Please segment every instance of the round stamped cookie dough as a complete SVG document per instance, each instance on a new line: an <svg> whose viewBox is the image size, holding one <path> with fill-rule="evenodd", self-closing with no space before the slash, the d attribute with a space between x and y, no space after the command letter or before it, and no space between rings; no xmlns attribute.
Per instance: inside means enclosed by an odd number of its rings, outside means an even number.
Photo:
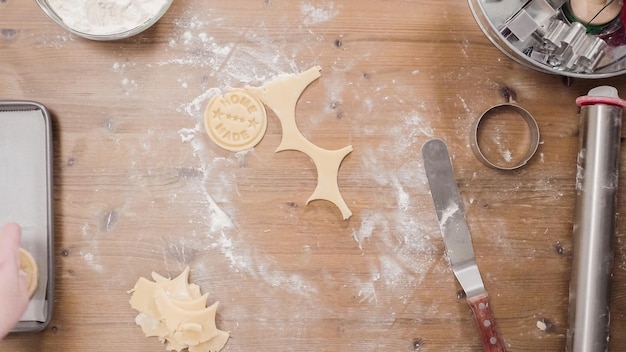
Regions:
<svg viewBox="0 0 626 352"><path fill-rule="evenodd" d="M19 266L21 271L26 275L27 285L27 289L30 297L33 295L37 287L38 283L38 269L35 261L31 254L27 251L20 247L20 254L19 256L20 262Z"/></svg>
<svg viewBox="0 0 626 352"><path fill-rule="evenodd" d="M265 109L263 105L258 99L241 89L233 89L222 95L216 95L209 102L204 114L204 120L205 128L211 139L218 145L226 150L235 151L240 151L252 148L260 142L266 132L267 124L267 118Z"/></svg>

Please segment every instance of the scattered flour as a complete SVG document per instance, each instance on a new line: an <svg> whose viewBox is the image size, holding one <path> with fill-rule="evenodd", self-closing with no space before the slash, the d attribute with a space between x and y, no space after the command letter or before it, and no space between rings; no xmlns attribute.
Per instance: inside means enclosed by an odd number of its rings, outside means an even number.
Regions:
<svg viewBox="0 0 626 352"><path fill-rule="evenodd" d="M215 243L215 245L225 258L229 260L231 268L237 272L249 273L254 272L254 263L253 263L251 254L248 250L243 251L235 246L233 239L222 232Z"/></svg>
<svg viewBox="0 0 626 352"><path fill-rule="evenodd" d="M228 171L239 167L242 154L234 154L224 157L212 151L203 126L203 111L210 98L230 87L260 84L279 74L299 72L315 63L323 37L313 32L314 25L331 20L340 13L338 3L308 1L298 5L303 25L312 27L303 30L300 44L286 43L275 36L261 20L220 38L236 38L227 42L212 35L214 28L228 31L230 19L222 17L211 8L201 14L191 10L181 10L159 59L143 65L118 59L109 66L126 92L139 93L147 86L143 80L146 72L157 71L166 66L179 67L181 72L197 72L210 78L211 84L182 74L173 82L182 89L177 94L177 100L166 103L181 123L170 135L189 148L192 158L192 169L200 173L200 180L186 183L186 193L193 194L200 206L193 210L188 221L202 227L196 232L169 238L164 242L162 254L166 263L173 253L182 261L189 261L195 248L210 251L220 257L232 272L264 283L267 288L284 290L296 297L310 298L324 289L323 284L302 274L287 270L273 260L262 255L251 240L263 234L243 232L238 223L237 209L223 209L220 205L237 203L237 182ZM433 256L435 241L428 235L438 233L440 229L416 220L435 215L429 198L418 198L427 192L427 185L418 154L421 144L436 133L421 113L437 109L413 103L413 92L406 92L399 79L383 82L364 81L363 86L348 80L359 58L337 57L332 67L323 68L327 73L320 83L325 90L325 98L337 102L352 100L359 101L353 114L363 122L353 124L351 133L355 136L370 135L388 136L381 139L381 144L360 149L361 159L353 158L367 179L380 189L386 211L364 211L359 214L361 221L352 223L345 233L355 240L355 249L362 252L370 275L366 279L350 277L346 283L362 304L379 305L386 302L390 291L403 292L420 284L429 268L436 262ZM391 131L380 129L373 121L380 118L380 105L391 101L404 103L406 99L406 111L384 116L397 122ZM83 253L83 259L97 267L95 251ZM209 181L222 183L221 189L211 188ZM307 62L299 61L300 53L306 53ZM415 68L406 74L414 76L421 72ZM337 277L328 277L331 283Z"/></svg>
<svg viewBox="0 0 626 352"><path fill-rule="evenodd" d="M259 274L270 286L280 288L296 295L300 295L309 296L318 292L318 289L305 279L302 275L294 274L287 274L281 271L277 271L275 267L270 265L261 265L259 268Z"/></svg>
<svg viewBox="0 0 626 352"><path fill-rule="evenodd" d="M457 213L460 209L459 204L458 204L454 202L450 203L442 214L441 217L440 224L445 226L452 216Z"/></svg>
<svg viewBox="0 0 626 352"><path fill-rule="evenodd" d="M314 25L331 20L339 14L339 6L333 2L305 1L298 6L303 25L311 27L303 31L301 44L285 43L260 20L219 38L236 38L231 41L224 41L211 35L214 28L229 31L229 20L209 9L200 14L196 11L182 10L175 21L163 55L159 60L142 66L132 62L113 61L109 67L127 93L139 93L146 85L134 70L151 70L156 72L165 66L180 67L181 72L194 71L211 78L211 86L182 74L175 82L183 91L177 93L178 100L166 103L172 111L172 119L180 118L180 125L173 130L162 132L187 147L192 157L192 169L202 174L200 180L186 183L184 192L193 195L195 204L189 219L180 219L196 225L194 232L174 235L164 241L162 250L163 260L167 263L171 253L177 254L182 262L191 260L194 248L206 251L223 262L232 273L256 280L267 288L283 290L306 301L325 289L318 280L286 269L271 259L260 254L252 238L258 239L259 233L246 233L239 228L237 213L219 205L237 203L236 181L227 171L238 167L245 154L235 154L224 157L212 153L205 135L202 118L204 108L211 97L229 87L261 83L279 73L297 72L313 63L322 36L313 32ZM365 146L352 158L363 178L371 182L385 211L362 210L343 234L353 238L355 250L362 252L368 274L361 276L349 276L344 284L359 304L379 307L387 303L390 297L402 296L405 304L409 304L409 298L438 260L435 256L440 238L436 221L423 221L435 216L419 154L421 144L436 134L422 113L427 110L430 118L439 111L437 107L416 103L414 92L400 92L407 87L394 80L381 83L369 78L361 87L340 72L349 72L360 58L337 57L325 72L334 72L321 82L326 92L326 99L334 101L356 100L353 116L361 121L352 124L352 136L374 136L381 144ZM395 122L395 128L382 130L374 121L381 118L385 102L403 102L407 100L405 111L384 113L384 117ZM95 245L80 252L80 258L95 272L105 270L98 261L99 251ZM50 39L44 45L59 47L74 38L69 35ZM452 96L449 101L458 104L469 114L472 110L461 96ZM560 188L546 181L538 186L555 192ZM306 314L291 304L284 314ZM223 189L209 188L209 180L220 180ZM92 229L87 224L82 227L82 235L90 239ZM413 79L421 73L419 67L406 72ZM496 225L496 232L506 233L506 223ZM258 315L259 324L273 312ZM330 283L338 279L332 274L325 274ZM464 41L461 48L464 56L468 42ZM466 128L466 120L458 120L459 126ZM276 304L267 304L267 310L275 309ZM151 143L143 143L144 149L152 148ZM305 252L310 253L312 246L306 245ZM626 268L626 259L622 258L622 268ZM300 61L297 57L307 57L307 62ZM139 184L140 178L131 179Z"/></svg>
<svg viewBox="0 0 626 352"><path fill-rule="evenodd" d="M84 251L82 250L78 253L85 262L89 268L99 273L104 272L104 267L97 261L96 256L93 252L95 251L98 253L99 244L95 234L91 230L91 226L87 223L82 225L81 230L82 237L90 241L88 243L90 244L89 251Z"/></svg>
<svg viewBox="0 0 626 352"><path fill-rule="evenodd" d="M412 136L419 138L425 136L430 138L434 138L434 132L431 126L415 111L411 111L405 119L404 121L404 125L409 127L415 130L410 131Z"/></svg>
<svg viewBox="0 0 626 352"><path fill-rule="evenodd" d="M467 104L464 98L459 95L458 97L465 111L469 113L471 112L471 110Z"/></svg>
<svg viewBox="0 0 626 352"><path fill-rule="evenodd" d="M124 78L121 83L125 90L125 94L128 95L132 92L136 91L138 89L138 85L136 81L133 79Z"/></svg>
<svg viewBox="0 0 626 352"><path fill-rule="evenodd" d="M392 183L396 191L396 193L398 201L398 206L400 210L404 211L408 210L410 203L410 198L409 194L404 191L404 189L401 184L399 184L398 180L393 180Z"/></svg>
<svg viewBox="0 0 626 352"><path fill-rule="evenodd" d="M329 21L337 15L339 11L335 6L334 2L329 2L319 7L313 4L309 3L302 3L300 6L300 10L302 17L302 23L305 25L313 25Z"/></svg>
<svg viewBox="0 0 626 352"><path fill-rule="evenodd" d="M359 228L352 231L352 236L357 243L360 250L364 249L363 248L364 241L367 241L372 235L377 226L382 226L387 225L385 220L381 213L372 213L365 215L364 213L363 219Z"/></svg>
<svg viewBox="0 0 626 352"><path fill-rule="evenodd" d="M62 49L67 43L75 41L75 37L66 31L62 34L56 34L47 36L42 38L42 42L41 42L43 46L58 49Z"/></svg>
<svg viewBox="0 0 626 352"><path fill-rule="evenodd" d="M511 151L507 149L502 152L502 156L505 161L507 162L511 162L512 160L512 153Z"/></svg>
<svg viewBox="0 0 626 352"><path fill-rule="evenodd" d="M198 169L203 170L204 176L203 182L196 186L205 199L205 223L207 227L207 236L213 240L212 248L218 251L228 262L232 271L264 281L269 287L279 288L295 295L302 295L307 296L315 293L319 290L301 275L285 273L272 261L262 259L246 239L247 235L254 237L260 234L247 234L237 230L234 219L224 212L217 204L215 199L221 199L226 203L232 203L232 192L237 193L235 181L225 177L223 171L240 164L241 158L252 151L242 151L226 158L222 157L211 156L206 147L205 143L209 143L207 138L203 138L205 133L202 122L204 105L217 91L209 90L195 98L182 109L190 116L194 117L197 121L193 128L183 128L178 131L182 143L191 144L194 156L201 162ZM222 191L210 191L207 187L209 177L221 180Z"/></svg>
<svg viewBox="0 0 626 352"><path fill-rule="evenodd" d="M104 266L97 262L95 257L93 253L89 252L80 251L79 253L83 260L87 263L88 267L97 272L100 273L104 271Z"/></svg>
<svg viewBox="0 0 626 352"><path fill-rule="evenodd" d="M195 128L192 129L188 128L183 128L178 131L178 135L179 134L181 138L181 142L184 143L191 142L199 131L200 129L200 124L198 123ZM195 149L194 151L194 156L197 151Z"/></svg>
<svg viewBox="0 0 626 352"><path fill-rule="evenodd" d="M192 117L197 117L203 114L206 105L211 98L216 95L220 94L220 90L216 88L212 88L202 93L196 97L190 102L182 104L181 109L188 115Z"/></svg>
<svg viewBox="0 0 626 352"><path fill-rule="evenodd" d="M539 319L536 323L536 327L540 330L542 331L546 331L547 329L547 325L544 321L540 320Z"/></svg>
<svg viewBox="0 0 626 352"><path fill-rule="evenodd" d="M358 298L358 303L362 304L363 303L374 304L378 304L378 299L376 291L376 287L375 282L379 279L375 278L372 278L372 281L364 282L357 282L353 283L358 290L356 295Z"/></svg>
<svg viewBox="0 0 626 352"><path fill-rule="evenodd" d="M89 236L89 231L90 227L89 224L83 224L83 226L81 228L81 233L83 237L85 237Z"/></svg>
<svg viewBox="0 0 626 352"><path fill-rule="evenodd" d="M392 304L388 297L390 292L402 293L401 304L409 304L406 292L416 289L437 261L433 255L436 251L438 237L430 234L440 234L419 152L424 142L434 136L435 132L428 122L422 115L422 111L433 110L424 104L406 103L407 110L391 114L385 113L385 118L396 122L391 129L386 124L384 130L375 123L369 123L369 119L375 120L381 114L375 110L390 100L404 105L404 99L413 94L396 80L387 82L361 87L359 98L363 103L361 112L357 111L351 114L359 117L360 123L354 125L353 135L394 136L380 139L378 144L360 150L361 160L357 161L362 175L376 184L380 191L380 207L384 207L386 211L360 211L361 222L351 232L358 249L368 256L370 280L357 280L353 282L355 294L363 304ZM380 291L385 292L385 300L381 299ZM368 253L377 253L372 258ZM430 223L422 219L431 219Z"/></svg>

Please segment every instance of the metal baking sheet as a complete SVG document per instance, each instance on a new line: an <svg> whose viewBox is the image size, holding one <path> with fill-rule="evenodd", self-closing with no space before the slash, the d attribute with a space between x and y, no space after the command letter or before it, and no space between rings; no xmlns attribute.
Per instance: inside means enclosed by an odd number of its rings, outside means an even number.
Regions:
<svg viewBox="0 0 626 352"><path fill-rule="evenodd" d="M0 225L9 222L17 222L22 228L22 239L21 246L32 254L39 269L38 286L30 301L25 313L13 331L38 331L44 329L50 321L53 309L54 275L54 250L52 186L52 139L50 114L43 105L30 101L0 101L0 200Z"/></svg>

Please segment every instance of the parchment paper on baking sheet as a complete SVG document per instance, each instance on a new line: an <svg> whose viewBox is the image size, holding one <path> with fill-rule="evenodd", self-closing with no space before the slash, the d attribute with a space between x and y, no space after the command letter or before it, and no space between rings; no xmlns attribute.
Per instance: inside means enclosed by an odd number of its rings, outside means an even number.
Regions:
<svg viewBox="0 0 626 352"><path fill-rule="evenodd" d="M44 322L47 317L46 287L48 280L48 213L49 201L47 196L48 192L47 125L40 110L29 110L27 111L0 111L0 225L9 222L16 222L22 226L22 239L21 246L32 254L37 264L39 273L38 286L21 321L35 321Z"/></svg>

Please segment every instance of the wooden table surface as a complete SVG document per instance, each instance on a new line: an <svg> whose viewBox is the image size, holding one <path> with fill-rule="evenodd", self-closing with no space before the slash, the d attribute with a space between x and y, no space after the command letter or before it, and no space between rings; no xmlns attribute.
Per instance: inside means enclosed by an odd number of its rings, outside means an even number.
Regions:
<svg viewBox="0 0 626 352"><path fill-rule="evenodd" d="M148 277L152 271L173 277L190 265L192 281L209 293L209 302L220 301L216 324L232 333L224 351L482 351L473 316L448 265L421 159L421 145L433 137L447 141L466 208L477 258L500 330L509 351L563 351L566 335L579 122L575 98L600 84L612 84L626 94L626 79L570 80L524 68L498 51L481 32L465 2L450 0L327 1L237 0L223 1L177 0L157 24L144 33L123 41L97 42L74 36L47 18L34 1L4 0L0 2L0 98L37 100L49 108L54 118L55 296L54 318L44 332L13 334L0 342L1 351L166 351L156 338L146 338L135 323L127 292L140 276ZM231 87L260 86L277 75L303 72L319 64L323 75L304 92L296 111L298 126L306 138L325 149L337 149L351 144L354 149L340 167L338 181L341 193L354 214L345 222L336 206L324 200L304 204L316 186L316 167L305 154L289 151L274 153L283 132L276 115L268 111L268 132L255 149L234 154L217 147L203 130L203 112L210 97ZM527 166L507 173L487 168L475 158L469 146L470 125L486 109L512 97L536 117L541 131L540 149ZM618 220L611 308L611 351L626 350L626 221ZM619 208L626 209L626 198L620 195ZM538 329L537 322L547 323L547 329Z"/></svg>

